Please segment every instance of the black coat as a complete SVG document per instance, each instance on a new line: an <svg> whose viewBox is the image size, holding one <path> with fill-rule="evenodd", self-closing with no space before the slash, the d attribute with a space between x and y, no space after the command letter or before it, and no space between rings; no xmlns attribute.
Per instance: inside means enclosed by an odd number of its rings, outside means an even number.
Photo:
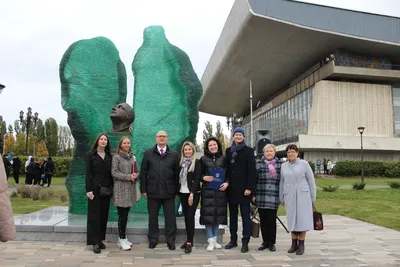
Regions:
<svg viewBox="0 0 400 267"><path fill-rule="evenodd" d="M104 159L99 156L96 151L92 152L88 152L85 158L86 170L86 180L85 178L86 186L86 192L98 192L100 186L108 187L113 185L113 179L111 175L112 155L109 153L105 153Z"/></svg>
<svg viewBox="0 0 400 267"><path fill-rule="evenodd" d="M18 174L20 173L21 163L20 159L17 156L14 160L13 158L13 169L14 173L18 173Z"/></svg>
<svg viewBox="0 0 400 267"><path fill-rule="evenodd" d="M211 224L220 224L227 225L227 195L226 191L221 191L213 189L207 189L208 183L209 182L203 181L202 188L201 197L200 224L204 225ZM226 169L227 165L226 157L223 155L210 157L205 155L200 159L202 168L201 177L208 176L210 175L210 168L215 168L217 167ZM227 181L229 177L225 176L225 181Z"/></svg>
<svg viewBox="0 0 400 267"><path fill-rule="evenodd" d="M141 193L147 193L147 197L152 198L161 198L161 199L174 197L177 195L179 186L179 163L180 159L178 153L167 146L167 148L163 156L158 153L157 145L145 151L142 162L140 177Z"/></svg>
<svg viewBox="0 0 400 267"><path fill-rule="evenodd" d="M50 160L46 163L45 168L45 173L48 174L53 174L55 169L55 168L54 164L52 160Z"/></svg>
<svg viewBox="0 0 400 267"><path fill-rule="evenodd" d="M199 159L196 159L195 162L195 167L193 172L188 172L187 175L187 184L190 192L194 194L194 193L202 191L201 190L200 184L201 176L201 170L202 172L201 164ZM179 170L179 174L182 168L180 166ZM190 166L189 164L189 166L188 169Z"/></svg>
<svg viewBox="0 0 400 267"><path fill-rule="evenodd" d="M250 203L252 198L252 193L248 196L244 196L245 189L253 191L255 180L256 174L254 150L247 146L241 150L237 152L238 154L234 162L232 164L232 153L229 147L226 151L226 153L228 164L228 171L227 171L229 179L228 195L228 199L229 203L236 204L245 204Z"/></svg>

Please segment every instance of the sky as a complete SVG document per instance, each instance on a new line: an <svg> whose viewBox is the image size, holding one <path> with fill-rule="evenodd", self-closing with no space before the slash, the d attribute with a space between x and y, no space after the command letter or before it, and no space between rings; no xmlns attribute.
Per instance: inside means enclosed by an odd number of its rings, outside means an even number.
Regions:
<svg viewBox="0 0 400 267"><path fill-rule="evenodd" d="M190 0L77 0L34 0L0 0L1 19L0 24L0 83L7 86L0 95L0 114L10 125L18 118L20 110L26 111L29 106L44 120L50 117L55 118L60 125L67 125L67 115L61 106L61 93L59 77L59 63L66 49L75 41L100 36L105 36L114 42L127 69L128 83L127 103L133 104L133 78L131 66L134 55L143 42L142 36L144 28L153 25L162 25L170 42L183 50L189 55L196 74L201 78L217 42L234 0L204 0L200 1ZM400 17L400 0L305 0L301 1L356 10ZM198 143L202 143L202 132L204 128L204 121L209 120L215 126L216 121L220 120L226 134L226 118L200 113L199 128L197 138Z"/></svg>

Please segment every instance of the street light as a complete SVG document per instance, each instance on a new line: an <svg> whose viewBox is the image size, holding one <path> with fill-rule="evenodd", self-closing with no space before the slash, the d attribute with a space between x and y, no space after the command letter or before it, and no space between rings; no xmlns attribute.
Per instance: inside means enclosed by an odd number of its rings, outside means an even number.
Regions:
<svg viewBox="0 0 400 267"><path fill-rule="evenodd" d="M363 126L359 127L358 128L361 138L361 182L364 183L364 174L363 157L363 138L362 140L364 129L365 131L365 127L361 127Z"/></svg>
<svg viewBox="0 0 400 267"><path fill-rule="evenodd" d="M26 115L26 142L25 151L25 155L28 156L28 142L29 130L31 125L31 121L33 118L34 126L35 126L38 119L38 115L40 115L36 112L35 111L34 116L32 116L32 109L30 106ZM20 123L22 124L24 116L24 113L21 109L20 114Z"/></svg>

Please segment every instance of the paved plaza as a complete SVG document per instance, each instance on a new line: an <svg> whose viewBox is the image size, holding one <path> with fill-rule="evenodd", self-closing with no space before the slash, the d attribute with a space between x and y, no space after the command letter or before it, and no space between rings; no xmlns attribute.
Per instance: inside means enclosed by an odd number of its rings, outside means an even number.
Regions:
<svg viewBox="0 0 400 267"><path fill-rule="evenodd" d="M256 250L261 242L260 238L252 239L250 245L250 252L245 254L240 253L240 248L236 248L230 251L225 249L206 252L206 244L197 244L192 253L188 255L183 253L178 247L182 244L177 244L177 251L169 251L165 244L161 244L154 250L148 249L146 243L134 244L131 251L122 251L117 248L116 243L106 242L107 249L97 256L82 242L50 242L14 241L0 244L0 267L17 266L26 266L87 267L91 266L96 267L132 266L155 267L179 266L184 267L228 266L232 267L241 266L346 266L400 266L400 232L336 215L324 215L325 230L320 232L313 231L308 234L305 254L301 256L285 253L290 245L290 237L278 224L277 251L273 252L266 251L260 252ZM228 228L224 237L224 243L228 242L229 238Z"/></svg>

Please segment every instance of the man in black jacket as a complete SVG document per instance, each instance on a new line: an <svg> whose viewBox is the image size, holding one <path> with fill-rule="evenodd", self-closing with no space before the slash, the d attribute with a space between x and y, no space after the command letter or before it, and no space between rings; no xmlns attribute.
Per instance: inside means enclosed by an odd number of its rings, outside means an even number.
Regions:
<svg viewBox="0 0 400 267"><path fill-rule="evenodd" d="M178 193L179 177L179 154L167 146L168 136L165 131L159 131L156 136L156 146L145 151L142 163L140 177L142 195L147 198L147 202L149 217L148 231L149 248L155 248L159 240L159 231L158 216L161 205L163 205L165 222L165 232L168 248L175 251L176 226L175 203L175 198Z"/></svg>
<svg viewBox="0 0 400 267"><path fill-rule="evenodd" d="M13 175L15 182L16 185L20 184L19 183L19 178L21 166L21 162L18 156L16 155L14 155L13 158Z"/></svg>
<svg viewBox="0 0 400 267"><path fill-rule="evenodd" d="M242 245L241 252L245 253L249 251L248 245L250 238L251 229L250 206L252 198L252 190L254 186L256 172L254 150L246 145L244 139L245 136L243 128L235 128L233 135L234 140L231 147L226 150L226 153L228 165L227 171L229 179L228 197L230 216L229 222L231 238L230 242L225 247L225 249L230 249L237 246L238 234L237 236L238 226L238 211L239 205L242 219L243 230L242 235Z"/></svg>

